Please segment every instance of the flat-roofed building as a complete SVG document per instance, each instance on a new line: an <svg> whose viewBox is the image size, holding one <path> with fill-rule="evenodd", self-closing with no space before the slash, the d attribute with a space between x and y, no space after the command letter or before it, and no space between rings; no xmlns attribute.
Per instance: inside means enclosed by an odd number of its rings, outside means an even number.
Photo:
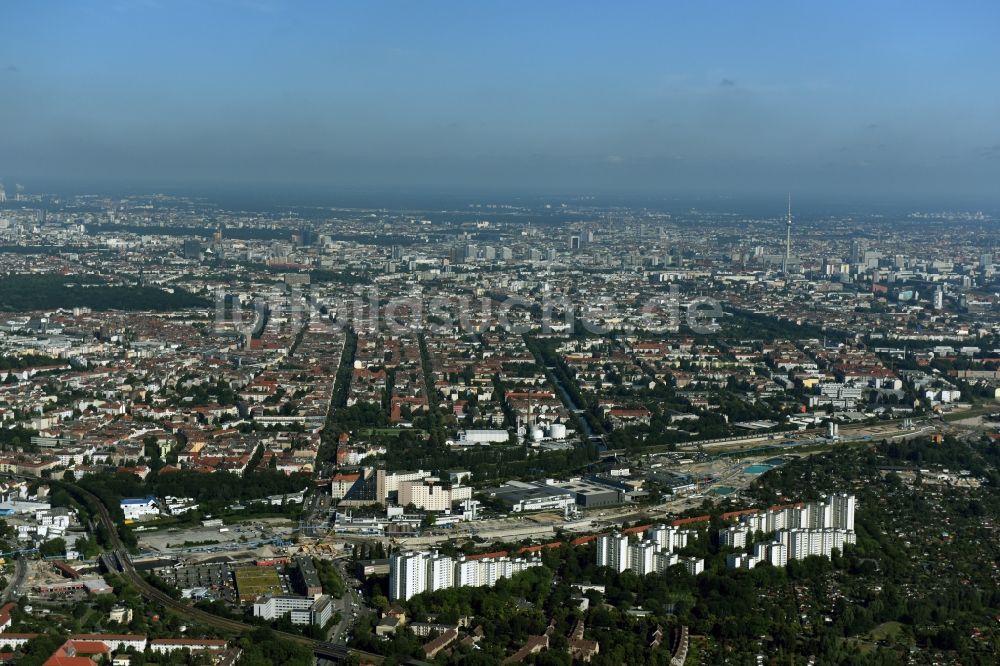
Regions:
<svg viewBox="0 0 1000 666"><path fill-rule="evenodd" d="M299 586L303 594L308 597L316 597L323 593L322 585L313 561L310 557L299 556L294 558Z"/></svg>
<svg viewBox="0 0 1000 666"><path fill-rule="evenodd" d="M575 503L583 508L595 508L619 505L625 501L625 494L621 489L608 485L585 479L574 479L566 482L558 482L558 487L573 494Z"/></svg>
<svg viewBox="0 0 1000 666"><path fill-rule="evenodd" d="M321 595L315 598L292 595L275 595L267 594L257 599L254 603L253 610L254 616L270 621L288 614L292 623L302 625L312 624L321 627L326 625L333 613L333 606L328 595Z"/></svg>
<svg viewBox="0 0 1000 666"><path fill-rule="evenodd" d="M541 483L529 483L517 481L512 481L502 486L488 490L487 493L499 501L513 512L523 512L554 509L559 510L576 504L576 495L572 492L560 487Z"/></svg>
<svg viewBox="0 0 1000 666"><path fill-rule="evenodd" d="M472 491L470 487L444 482L434 476L418 480L400 482L398 489L398 504L402 506L412 505L418 509L429 511L448 511L454 503L472 498Z"/></svg>

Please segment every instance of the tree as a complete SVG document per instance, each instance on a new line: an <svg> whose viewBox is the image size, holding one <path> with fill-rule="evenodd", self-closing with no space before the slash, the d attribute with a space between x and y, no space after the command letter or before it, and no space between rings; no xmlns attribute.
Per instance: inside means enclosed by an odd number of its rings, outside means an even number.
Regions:
<svg viewBox="0 0 1000 666"><path fill-rule="evenodd" d="M38 549L40 554L44 557L53 557L65 555L66 549L66 543L64 539L60 538L56 538L45 542Z"/></svg>
<svg viewBox="0 0 1000 666"><path fill-rule="evenodd" d="M80 552L86 558L90 558L94 557L100 553L100 548L97 543L96 539L82 536L76 540L75 545L76 550Z"/></svg>
<svg viewBox="0 0 1000 666"><path fill-rule="evenodd" d="M286 664L290 666L311 666L315 661L312 652L309 648L283 640L279 639L271 629L261 628L251 632L239 640L239 645L243 649L243 653L238 662L239 666L269 666L273 664Z"/></svg>

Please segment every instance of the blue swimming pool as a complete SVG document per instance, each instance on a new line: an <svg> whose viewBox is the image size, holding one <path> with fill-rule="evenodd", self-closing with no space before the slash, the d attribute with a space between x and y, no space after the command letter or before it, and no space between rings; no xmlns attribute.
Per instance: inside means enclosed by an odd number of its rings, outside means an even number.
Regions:
<svg viewBox="0 0 1000 666"><path fill-rule="evenodd" d="M774 467L772 465L764 464L753 464L744 469L744 473L749 474L755 475L764 473L772 469Z"/></svg>

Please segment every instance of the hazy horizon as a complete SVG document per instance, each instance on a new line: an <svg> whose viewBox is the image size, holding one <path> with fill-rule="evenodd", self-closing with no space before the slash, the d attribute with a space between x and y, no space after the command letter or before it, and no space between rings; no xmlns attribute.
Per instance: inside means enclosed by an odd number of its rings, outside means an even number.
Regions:
<svg viewBox="0 0 1000 666"><path fill-rule="evenodd" d="M17 182L31 191L233 193L284 202L300 197L334 206L338 198L388 197L587 195L675 200L780 199L791 190L800 202L986 207L1000 205L1000 88L997 84L999 5L984 2L932 7L901 2L816 4L764 3L635 4L620 8L594 3L415 4L388 2L286 5L268 0L216 0L210 2L6 3L0 53L0 176L10 193Z"/></svg>

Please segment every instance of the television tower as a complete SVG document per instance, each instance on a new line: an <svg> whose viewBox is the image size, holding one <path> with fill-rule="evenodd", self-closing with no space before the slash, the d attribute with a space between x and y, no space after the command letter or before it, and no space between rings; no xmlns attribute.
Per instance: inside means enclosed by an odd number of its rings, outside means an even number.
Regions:
<svg viewBox="0 0 1000 666"><path fill-rule="evenodd" d="M788 196L788 207L786 225L786 261L791 259L791 232L792 222L791 199L790 193Z"/></svg>
<svg viewBox="0 0 1000 666"><path fill-rule="evenodd" d="M791 257L791 231L792 223L791 200L790 192L788 198L788 209L786 223L786 248L784 272L788 273Z"/></svg>

